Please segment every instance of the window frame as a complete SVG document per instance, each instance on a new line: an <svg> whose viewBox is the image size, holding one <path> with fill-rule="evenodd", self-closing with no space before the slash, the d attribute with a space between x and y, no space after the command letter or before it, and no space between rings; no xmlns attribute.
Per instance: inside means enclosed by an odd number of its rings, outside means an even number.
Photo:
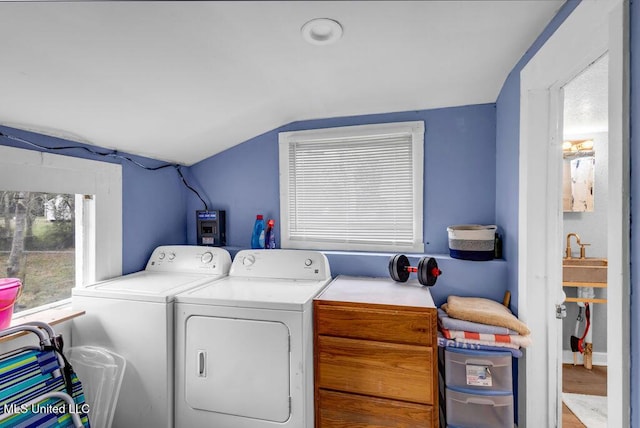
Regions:
<svg viewBox="0 0 640 428"><path fill-rule="evenodd" d="M75 287L83 287L97 281L121 275L122 269L122 165L116 164L0 145L0 182L6 190L20 190L38 192L60 193L81 195L76 196L76 221L82 221L82 227L76 229L76 249L81 243L81 251L76 251L76 276ZM21 315L60 305L69 299L63 300L20 312ZM93 195L90 206L85 203L78 204L79 199L85 200L82 195Z"/></svg>
<svg viewBox="0 0 640 428"><path fill-rule="evenodd" d="M423 121L402 122L360 125L284 132L279 133L279 181L281 228L281 248L324 250L353 251L362 251L415 252L424 253L423 218L424 206L423 202L424 186L424 133L425 127ZM413 198L413 243L408 245L396 244L374 244L331 242L312 240L290 240L289 222L290 218L289 207L289 144L310 140L340 138L351 138L398 133L410 133L411 137L413 172L412 186Z"/></svg>

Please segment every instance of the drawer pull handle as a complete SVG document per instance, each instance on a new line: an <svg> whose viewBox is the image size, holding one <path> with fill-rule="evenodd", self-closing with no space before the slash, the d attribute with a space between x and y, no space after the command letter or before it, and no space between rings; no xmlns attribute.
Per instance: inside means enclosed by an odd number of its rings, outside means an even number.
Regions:
<svg viewBox="0 0 640 428"><path fill-rule="evenodd" d="M465 360L465 364L479 365L490 366L494 366L495 362L490 360L472 359L467 359L469 360Z"/></svg>
<svg viewBox="0 0 640 428"><path fill-rule="evenodd" d="M492 400L475 397L476 398L468 398L465 400L459 400L453 399L453 401L457 401L464 404L473 404L486 405L490 405L496 407L496 403Z"/></svg>

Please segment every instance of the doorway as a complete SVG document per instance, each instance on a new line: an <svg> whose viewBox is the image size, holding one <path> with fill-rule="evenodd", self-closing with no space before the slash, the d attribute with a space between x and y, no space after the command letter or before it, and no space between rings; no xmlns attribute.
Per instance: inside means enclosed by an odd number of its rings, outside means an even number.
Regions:
<svg viewBox="0 0 640 428"><path fill-rule="evenodd" d="M565 303L567 316L562 323L562 426L566 428L607 427L607 296L606 267L599 267L607 263L608 165L608 73L609 57L606 53L569 81L562 89L563 108L562 117L562 161L563 175L562 182L563 240L566 236L563 264L576 263L563 274L563 290L567 296Z"/></svg>
<svg viewBox="0 0 640 428"><path fill-rule="evenodd" d="M607 395L608 426L628 427L630 423L629 268L629 165L628 142L628 37L628 1L616 0L608 2L581 2L572 13L525 67L521 74L518 258L519 316L530 326L535 344L519 366L519 427L562 426L562 321L555 317L565 299L562 287L563 228L561 184L562 180L562 87L607 51L609 55L609 134L607 232L607 257L609 261L607 277L607 349L617 350L608 354Z"/></svg>

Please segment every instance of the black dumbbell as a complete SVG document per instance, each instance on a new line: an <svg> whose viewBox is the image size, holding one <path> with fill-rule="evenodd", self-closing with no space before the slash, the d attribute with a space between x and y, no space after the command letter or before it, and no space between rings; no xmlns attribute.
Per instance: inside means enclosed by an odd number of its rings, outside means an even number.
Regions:
<svg viewBox="0 0 640 428"><path fill-rule="evenodd" d="M410 263L408 259L405 255L399 254L390 258L389 263L389 272L392 279L398 282L406 282L409 278L411 272L418 273L418 280L422 285L433 286L442 272L438 267L436 260L433 258L424 257L419 260L418 267L410 266Z"/></svg>

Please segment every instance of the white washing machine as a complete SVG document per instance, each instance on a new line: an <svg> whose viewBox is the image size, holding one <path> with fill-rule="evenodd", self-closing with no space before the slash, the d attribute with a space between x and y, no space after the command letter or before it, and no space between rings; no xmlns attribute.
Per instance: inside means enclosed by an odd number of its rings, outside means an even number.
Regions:
<svg viewBox="0 0 640 428"><path fill-rule="evenodd" d="M176 390L175 415L176 427L267 428L313 428L313 363L312 300L332 280L327 258L321 253L313 251L273 250L243 250L236 254L228 277L176 295Z"/></svg>
<svg viewBox="0 0 640 428"><path fill-rule="evenodd" d="M155 249L146 266L145 270L97 283L89 287L74 289L72 295L72 308L85 310L86 314L74 320L72 334L73 345L91 345L104 347L126 358L126 368L113 420L114 428L153 427L173 427L174 377L174 295L199 285L227 276L231 263L230 253L221 248L190 246L162 246Z"/></svg>

